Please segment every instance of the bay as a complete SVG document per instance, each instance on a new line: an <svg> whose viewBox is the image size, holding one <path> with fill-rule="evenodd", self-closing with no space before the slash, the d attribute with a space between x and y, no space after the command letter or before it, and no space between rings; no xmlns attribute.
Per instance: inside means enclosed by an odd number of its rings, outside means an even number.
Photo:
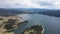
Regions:
<svg viewBox="0 0 60 34"><path fill-rule="evenodd" d="M20 14L22 18L23 16L23 20L29 20L29 22L27 24L20 27L15 31L15 34L21 34L22 31L27 28L35 25L43 25L45 30L44 34L60 34L60 17L49 16L40 14L21 14Z"/></svg>

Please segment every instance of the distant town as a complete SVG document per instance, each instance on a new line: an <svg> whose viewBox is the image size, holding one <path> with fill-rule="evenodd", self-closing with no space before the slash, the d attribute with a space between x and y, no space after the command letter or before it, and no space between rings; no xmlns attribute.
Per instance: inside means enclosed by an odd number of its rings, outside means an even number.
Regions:
<svg viewBox="0 0 60 34"><path fill-rule="evenodd" d="M18 9L20 8L16 9L4 9L0 8L0 16L12 16L18 14L41 14L51 16L60 17L60 10L56 10L48 9L22 9L24 8L20 9L22 8Z"/></svg>

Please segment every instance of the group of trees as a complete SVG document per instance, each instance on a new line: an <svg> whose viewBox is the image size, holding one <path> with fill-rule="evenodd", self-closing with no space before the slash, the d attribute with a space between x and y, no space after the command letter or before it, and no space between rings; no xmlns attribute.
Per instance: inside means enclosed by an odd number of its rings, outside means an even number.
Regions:
<svg viewBox="0 0 60 34"><path fill-rule="evenodd" d="M60 17L60 10L55 10L43 9L29 9L31 10L25 9L27 10L21 9L23 10L19 9L0 9L0 16L5 16L18 14L41 14L45 15L54 16Z"/></svg>

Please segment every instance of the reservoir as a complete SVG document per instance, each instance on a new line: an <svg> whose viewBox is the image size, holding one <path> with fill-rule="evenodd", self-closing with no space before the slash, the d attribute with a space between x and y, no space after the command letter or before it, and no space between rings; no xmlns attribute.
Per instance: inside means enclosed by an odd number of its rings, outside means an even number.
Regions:
<svg viewBox="0 0 60 34"><path fill-rule="evenodd" d="M40 14L21 14L21 17L23 17L23 20L28 20L30 21L26 24L22 26L17 29L16 28L15 34L21 34L22 31L27 28L35 25L43 25L44 26L44 30L45 30L44 34L60 34L60 17L49 16Z"/></svg>

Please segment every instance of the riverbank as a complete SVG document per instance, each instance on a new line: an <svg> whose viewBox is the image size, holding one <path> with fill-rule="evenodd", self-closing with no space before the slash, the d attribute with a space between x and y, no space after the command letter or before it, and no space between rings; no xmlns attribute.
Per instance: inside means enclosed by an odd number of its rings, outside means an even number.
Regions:
<svg viewBox="0 0 60 34"><path fill-rule="evenodd" d="M36 26L32 26L24 30L21 34L43 34L44 33L44 29L42 25L34 25Z"/></svg>
<svg viewBox="0 0 60 34"><path fill-rule="evenodd" d="M23 24L27 23L28 21L24 21L22 20L22 17L19 17L19 16L8 16L8 17L3 17L3 16L0 16L0 32L1 34L7 34L7 33L10 34L11 33L11 34L14 34L14 31L11 31L16 29L19 27ZM13 32L13 33L12 33Z"/></svg>

